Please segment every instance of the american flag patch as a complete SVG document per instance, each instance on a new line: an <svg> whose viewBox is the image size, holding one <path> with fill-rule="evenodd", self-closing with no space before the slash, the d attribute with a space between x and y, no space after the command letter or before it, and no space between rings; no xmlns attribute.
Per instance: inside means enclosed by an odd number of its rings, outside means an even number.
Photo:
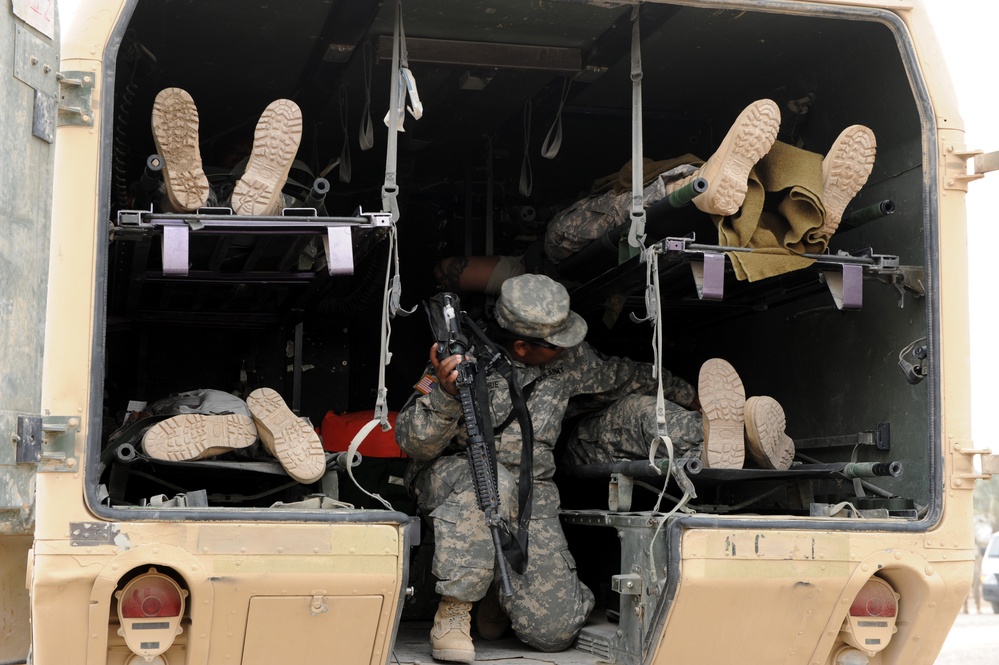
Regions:
<svg viewBox="0 0 999 665"><path fill-rule="evenodd" d="M418 383L414 387L416 390L425 395L430 393L437 380L435 376L428 373L423 375Z"/></svg>

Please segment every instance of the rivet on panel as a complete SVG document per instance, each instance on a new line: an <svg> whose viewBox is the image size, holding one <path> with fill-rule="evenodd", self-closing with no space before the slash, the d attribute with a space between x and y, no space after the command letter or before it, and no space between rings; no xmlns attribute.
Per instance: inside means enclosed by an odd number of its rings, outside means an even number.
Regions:
<svg viewBox="0 0 999 665"><path fill-rule="evenodd" d="M928 577L929 576L933 575L933 570L932 566L927 565L925 569L925 573Z"/></svg>

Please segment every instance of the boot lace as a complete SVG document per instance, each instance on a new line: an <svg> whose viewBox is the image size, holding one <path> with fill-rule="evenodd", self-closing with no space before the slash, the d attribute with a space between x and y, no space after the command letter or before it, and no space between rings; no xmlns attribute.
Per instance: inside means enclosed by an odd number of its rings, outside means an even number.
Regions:
<svg viewBox="0 0 999 665"><path fill-rule="evenodd" d="M469 619L469 609L464 603L456 602L452 602L445 605L442 609L442 622L447 629L462 629Z"/></svg>

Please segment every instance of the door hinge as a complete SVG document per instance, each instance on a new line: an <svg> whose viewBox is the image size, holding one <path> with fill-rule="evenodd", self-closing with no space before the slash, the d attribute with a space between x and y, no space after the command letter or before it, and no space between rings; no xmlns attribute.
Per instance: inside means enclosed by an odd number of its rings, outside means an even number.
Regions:
<svg viewBox="0 0 999 665"><path fill-rule="evenodd" d="M58 126L72 125L93 127L94 123L92 96L94 86L95 72L89 71L61 71L57 76L60 86L60 98L58 108Z"/></svg>

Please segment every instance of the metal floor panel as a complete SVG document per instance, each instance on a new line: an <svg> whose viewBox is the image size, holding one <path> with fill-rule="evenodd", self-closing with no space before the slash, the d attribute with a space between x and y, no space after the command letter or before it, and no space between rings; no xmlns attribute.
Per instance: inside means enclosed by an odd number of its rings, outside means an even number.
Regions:
<svg viewBox="0 0 999 665"><path fill-rule="evenodd" d="M574 648L559 653L548 653L536 650L524 644L512 635L496 641L486 641L473 634L476 653L476 662L488 662L492 665L596 665L603 662L598 656L580 651ZM401 665L413 665L433 663L429 642L429 636L432 622L404 622L400 628L389 663Z"/></svg>

